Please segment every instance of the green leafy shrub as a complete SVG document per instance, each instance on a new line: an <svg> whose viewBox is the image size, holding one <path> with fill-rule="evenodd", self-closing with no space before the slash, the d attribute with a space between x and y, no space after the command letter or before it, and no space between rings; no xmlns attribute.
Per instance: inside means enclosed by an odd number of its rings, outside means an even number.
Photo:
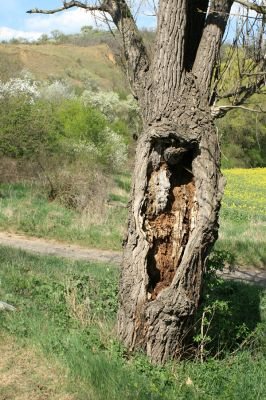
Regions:
<svg viewBox="0 0 266 400"><path fill-rule="evenodd" d="M118 134L111 129L106 118L99 110L85 105L78 100L63 102L59 110L59 118L63 125L65 138L64 143L67 151L71 154L77 157L82 156L108 168L118 169L122 167L126 161L127 157L127 148L123 137Z"/></svg>
<svg viewBox="0 0 266 400"><path fill-rule="evenodd" d="M59 139L62 132L62 126L57 118L55 111L51 104L41 101L37 101L33 103L29 102L23 97L12 97L0 99L0 154L16 158L20 158L36 160L43 153L52 154L58 151L57 147L59 143Z"/></svg>
<svg viewBox="0 0 266 400"><path fill-rule="evenodd" d="M59 118L63 125L65 137L77 141L82 140L91 142L97 145L102 143L103 139L103 130L107 127L107 123L106 119L102 113L94 108L86 107L79 101L75 100L71 100L67 101L62 102L58 111Z"/></svg>
<svg viewBox="0 0 266 400"><path fill-rule="evenodd" d="M10 80L5 84L0 83L0 153L5 159L5 165L10 165L8 157L17 161L13 174L17 176L19 160L24 160L24 164L31 165L28 169L34 179L41 176L50 199L58 198L59 202L71 208L75 208L79 211L96 206L102 210L107 197L108 180L107 175L124 167L127 160L127 145L129 134L127 130L125 121L115 119L113 128L108 118L98 109L93 106L86 106L73 92L70 87L58 81L43 85L34 81L29 77ZM119 97L115 93L115 98L119 104ZM98 92L101 94L100 98L104 99L103 92ZM15 177L10 177L11 181L16 181Z"/></svg>

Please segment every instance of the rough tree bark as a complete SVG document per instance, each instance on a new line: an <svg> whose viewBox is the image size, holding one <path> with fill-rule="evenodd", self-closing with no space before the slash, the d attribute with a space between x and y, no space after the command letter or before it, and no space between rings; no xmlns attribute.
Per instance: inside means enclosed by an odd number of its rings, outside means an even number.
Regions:
<svg viewBox="0 0 266 400"><path fill-rule="evenodd" d="M118 323L119 336L130 349L143 348L154 362L165 362L169 356L180 355L184 349L186 335L189 331L192 318L198 304L202 282L205 259L212 245L217 238L218 226L218 215L224 184L219 168L220 162L220 154L215 129L206 109L206 103L201 101L197 88L188 79L184 83L185 88L175 109L171 111L170 121L159 122L148 125L139 140L137 148L136 165L133 177L133 188L128 227L128 236L124 246L124 261L120 284Z"/></svg>
<svg viewBox="0 0 266 400"><path fill-rule="evenodd" d="M163 363L170 357L179 356L184 353L193 321L193 316L198 306L206 257L217 237L218 229L218 214L225 182L220 173L220 154L217 136L210 112L207 93L210 82L211 71L217 54L211 45L208 54L210 64L204 70L204 76L189 72L189 67L197 61L197 50L203 41L210 24L201 25L202 32L198 32L197 43L191 46L191 52L186 49L194 35L187 27L187 17L195 20L203 17L194 9L190 15L187 1L163 0L160 4L156 45L156 53L150 67L150 79L146 91L146 105L143 111L144 133L140 138L137 148L127 239L124 246L124 261L120 284L120 304L118 316L118 334L129 349L142 348L154 362ZM211 23L211 27L216 43L222 36L220 25ZM201 3L206 8L206 2Z"/></svg>
<svg viewBox="0 0 266 400"><path fill-rule="evenodd" d="M186 350L195 312L199 301L206 258L218 235L218 215L225 182L220 171L220 153L218 139L209 103L209 91L217 57L232 4L231 0L172 0L160 0L156 39L152 56L147 51L125 0L105 0L98 7L82 3L82 7L92 11L96 9L110 14L123 39L125 60L128 68L132 90L140 105L143 124L143 133L138 140L132 188L132 200L129 207L128 234L124 244L124 258L120 281L118 323L118 336L130 350L143 349L153 362L163 363L170 358L182 355ZM69 1L60 9L49 11L50 13L81 5L79 1ZM35 9L30 12L48 12Z"/></svg>

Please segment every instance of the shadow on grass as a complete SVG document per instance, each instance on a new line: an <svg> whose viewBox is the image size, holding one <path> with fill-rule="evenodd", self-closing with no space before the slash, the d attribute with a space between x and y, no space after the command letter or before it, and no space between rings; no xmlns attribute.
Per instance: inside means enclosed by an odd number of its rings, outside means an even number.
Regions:
<svg viewBox="0 0 266 400"><path fill-rule="evenodd" d="M236 350L244 344L249 345L256 336L262 324L266 319L264 307L262 307L262 303L266 301L266 290L256 285L235 281L212 278L206 284L204 288L201 303L197 316L197 329L198 333L202 327L205 334L205 345L207 354L222 357Z"/></svg>

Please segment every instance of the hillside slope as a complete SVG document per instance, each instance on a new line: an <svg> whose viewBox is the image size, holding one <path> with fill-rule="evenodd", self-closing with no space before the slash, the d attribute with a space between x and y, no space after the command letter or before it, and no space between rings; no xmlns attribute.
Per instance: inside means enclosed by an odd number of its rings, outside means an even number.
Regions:
<svg viewBox="0 0 266 400"><path fill-rule="evenodd" d="M46 80L63 79L74 85L82 87L88 79L96 82L103 89L124 90L126 86L125 80L121 71L115 62L112 54L107 45L103 44L85 47L69 45L39 44L0 44L0 79L5 81L17 74L22 70L25 69L33 73L36 79L41 80Z"/></svg>

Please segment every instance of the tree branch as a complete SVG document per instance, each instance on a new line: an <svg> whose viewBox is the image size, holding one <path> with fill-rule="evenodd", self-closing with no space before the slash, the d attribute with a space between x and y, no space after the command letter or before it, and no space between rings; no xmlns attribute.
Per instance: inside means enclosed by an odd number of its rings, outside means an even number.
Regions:
<svg viewBox="0 0 266 400"><path fill-rule="evenodd" d="M266 113L266 110L265 110L260 107L258 108L260 109L256 109L239 105L237 106L230 105L226 105L224 106L219 106L220 109L224 110L241 109L251 112L262 113Z"/></svg>
<svg viewBox="0 0 266 400"><path fill-rule="evenodd" d="M105 0L105 4L107 11L111 16L114 23L122 36L125 60L128 68L128 77L135 96L140 100L142 99L144 95L146 76L150 66L150 59L142 37L137 27L133 16L130 9L125 0Z"/></svg>
<svg viewBox="0 0 266 400"><path fill-rule="evenodd" d="M83 3L79 1L71 0L73 1L65 2L64 0L63 6L55 9L49 10L44 10L35 8L35 9L28 10L26 13L31 14L54 14L71 8L76 7L82 8L89 11L107 11L104 6L104 3L98 5L92 6Z"/></svg>
<svg viewBox="0 0 266 400"><path fill-rule="evenodd" d="M252 108L243 106L241 105L226 105L222 106L212 106L211 109L211 113L213 117L215 119L224 117L226 113L234 109L241 109L249 112L262 113L266 113L266 110L265 110L260 107L257 109Z"/></svg>
<svg viewBox="0 0 266 400"><path fill-rule="evenodd" d="M234 1L240 4L248 9L255 11L260 14L266 14L266 6L255 4L257 3L252 3L246 0L236 0Z"/></svg>
<svg viewBox="0 0 266 400"><path fill-rule="evenodd" d="M265 85L265 75L261 76L262 75L258 74L259 79L249 85L243 85L232 91L225 93L222 95L217 95L216 99L227 99L234 98L231 100L231 104L226 105L216 106L215 105L211 107L211 112L214 118L220 118L224 116L227 112L233 109L238 108L259 113L265 113L266 111L260 107L256 109L250 108L243 105L253 94L258 93L259 89Z"/></svg>
<svg viewBox="0 0 266 400"><path fill-rule="evenodd" d="M246 100L258 91L261 87L265 86L265 76L262 76L260 79L255 82L254 82L248 86L244 85L235 90L225 93L221 95L217 95L217 100L233 97L237 98L233 101L233 105L238 105L242 104ZM242 97L238 97L242 95L244 95Z"/></svg>
<svg viewBox="0 0 266 400"><path fill-rule="evenodd" d="M261 75L265 76L266 79L266 71L259 71L257 72L250 73L244 72L241 74L244 76L257 76Z"/></svg>
<svg viewBox="0 0 266 400"><path fill-rule="evenodd" d="M223 35L225 31L233 0L211 0L210 9L206 19L205 25L200 43L198 47L196 58L192 70L197 78L198 86L204 95L209 96L210 85L214 69L218 56Z"/></svg>

